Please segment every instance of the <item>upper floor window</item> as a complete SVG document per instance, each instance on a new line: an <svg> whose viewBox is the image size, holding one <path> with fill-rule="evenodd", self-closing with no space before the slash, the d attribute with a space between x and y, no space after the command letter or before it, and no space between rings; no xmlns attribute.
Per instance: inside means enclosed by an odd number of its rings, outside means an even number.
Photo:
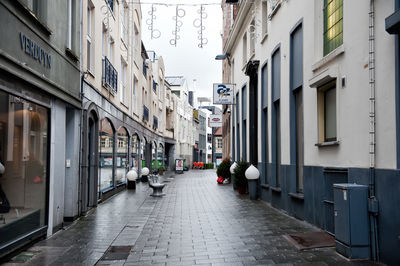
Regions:
<svg viewBox="0 0 400 266"><path fill-rule="evenodd" d="M129 21L128 23L129 15L129 8L127 3L125 2L127 1L122 1L121 10L120 25L121 23L121 35L122 39L126 44L128 41L128 35L129 31L128 29Z"/></svg>
<svg viewBox="0 0 400 266"><path fill-rule="evenodd" d="M336 112L336 80L318 88L318 117L319 141L320 143L324 142L337 141L337 128L336 123L337 125Z"/></svg>
<svg viewBox="0 0 400 266"><path fill-rule="evenodd" d="M253 21L250 24L250 29L249 27L250 35L250 57L254 55L255 53L255 47L256 31L255 20L251 20Z"/></svg>
<svg viewBox="0 0 400 266"><path fill-rule="evenodd" d="M47 0L20 0L37 18L44 22L45 22L47 9Z"/></svg>
<svg viewBox="0 0 400 266"><path fill-rule="evenodd" d="M267 1L262 1L262 28L262 37L264 37L267 33L267 28L268 14L268 10Z"/></svg>
<svg viewBox="0 0 400 266"><path fill-rule="evenodd" d="M112 12L114 12L114 0L106 0L107 3Z"/></svg>
<svg viewBox="0 0 400 266"><path fill-rule="evenodd" d="M332 51L343 43L343 0L324 0L324 56Z"/></svg>
<svg viewBox="0 0 400 266"><path fill-rule="evenodd" d="M243 36L242 41L242 48L243 60L243 64L244 66L247 62L247 34L246 32Z"/></svg>
<svg viewBox="0 0 400 266"><path fill-rule="evenodd" d="M93 35L94 32L93 27L94 23L93 22L94 18L93 14L94 12L94 7L93 3L89 0L88 2L87 11L87 70L92 72L93 64L92 62L93 58L92 54L93 56L94 45L91 40L94 40Z"/></svg>

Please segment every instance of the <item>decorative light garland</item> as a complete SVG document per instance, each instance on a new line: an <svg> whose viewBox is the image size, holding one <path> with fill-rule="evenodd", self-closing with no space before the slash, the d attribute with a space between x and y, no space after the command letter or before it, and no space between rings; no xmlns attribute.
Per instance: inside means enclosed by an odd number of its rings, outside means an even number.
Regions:
<svg viewBox="0 0 400 266"><path fill-rule="evenodd" d="M199 28L198 33L198 38L200 42L199 41L198 47L201 48L208 43L208 39L203 37L203 33L205 29L205 26L203 26L203 20L207 18L208 16L208 15L205 11L205 9L203 5L200 5L200 9L196 12L201 16L199 18L194 20L193 23L194 27Z"/></svg>
<svg viewBox="0 0 400 266"><path fill-rule="evenodd" d="M175 30L172 31L174 38L170 40L170 44L176 47L177 43L177 39L178 41L180 39L180 35L178 35L178 33L183 24L183 22L178 18L183 18L186 14L185 10L181 8L179 8L179 5L176 5L176 9L175 16L172 17L172 18L175 22Z"/></svg>

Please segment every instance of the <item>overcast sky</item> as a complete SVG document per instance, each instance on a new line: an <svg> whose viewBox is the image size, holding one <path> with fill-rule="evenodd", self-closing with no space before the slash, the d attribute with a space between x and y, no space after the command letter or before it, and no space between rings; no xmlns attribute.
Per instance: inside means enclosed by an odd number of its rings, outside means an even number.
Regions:
<svg viewBox="0 0 400 266"><path fill-rule="evenodd" d="M147 20L151 18L148 12L151 10L151 5L147 3L188 4L220 3L220 0L142 0L142 39L147 50L152 50L163 57L167 76L176 76L181 75L187 78L189 89L194 89L196 97L212 97L212 89L213 83L220 83L222 80L222 66L221 62L214 59L216 55L221 53L222 49L222 40L221 36L222 28L222 12L220 4L204 6L208 17L202 21L205 28L203 33L203 37L208 39L208 43L203 46L203 48L199 48L198 32L199 28L194 28L193 21L201 16L197 12L201 6L180 6L180 8L185 10L185 16L179 19L183 22L179 32L180 39L177 42L176 48L170 44L170 40L174 38L172 32L175 28L175 22L172 18L175 14L176 10L176 6L165 6L155 5L156 10L154 14L157 17L154 19L153 28L161 31L161 36L157 39L151 39L151 34L148 29ZM192 82L195 78L196 82Z"/></svg>

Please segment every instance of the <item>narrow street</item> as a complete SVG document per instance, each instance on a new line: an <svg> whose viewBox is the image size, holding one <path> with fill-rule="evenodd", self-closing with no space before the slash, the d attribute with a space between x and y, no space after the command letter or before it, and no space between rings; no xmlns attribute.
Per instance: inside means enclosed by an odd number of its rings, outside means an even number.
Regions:
<svg viewBox="0 0 400 266"><path fill-rule="evenodd" d="M217 185L215 170L192 170L176 177L166 179L165 196L161 198L154 198L150 196L151 191L146 183L138 183L136 191L127 190L106 201L64 230L58 232L48 239L37 243L25 252L21 253L18 257L33 256L25 262L6 263L6 265L162 265L312 265L356 265L361 263L350 263L336 253L334 248L322 248L303 251L299 251L282 236L289 233L310 232L319 230L312 226L288 216L270 207L261 201L249 201L248 195L240 196L233 190L231 185Z"/></svg>

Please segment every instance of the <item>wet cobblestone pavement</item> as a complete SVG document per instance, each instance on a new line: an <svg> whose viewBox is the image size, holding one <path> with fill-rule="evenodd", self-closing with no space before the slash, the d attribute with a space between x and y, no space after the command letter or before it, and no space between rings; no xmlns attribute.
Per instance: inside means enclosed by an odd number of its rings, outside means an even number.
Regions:
<svg viewBox="0 0 400 266"><path fill-rule="evenodd" d="M333 248L322 248L303 251L299 251L282 236L285 234L318 231L315 227L286 215L272 208L260 201L250 201L248 196L239 196L230 185L217 186L215 170L192 170L182 175L178 175L164 187L165 196L161 198L150 197L151 191L146 183L138 184L136 191L127 190L102 203L85 217L81 218L68 228L60 231L51 237L34 245L28 251L37 254L24 263L9 263L5 265L160 265L370 265L370 262L350 262L337 254Z"/></svg>

